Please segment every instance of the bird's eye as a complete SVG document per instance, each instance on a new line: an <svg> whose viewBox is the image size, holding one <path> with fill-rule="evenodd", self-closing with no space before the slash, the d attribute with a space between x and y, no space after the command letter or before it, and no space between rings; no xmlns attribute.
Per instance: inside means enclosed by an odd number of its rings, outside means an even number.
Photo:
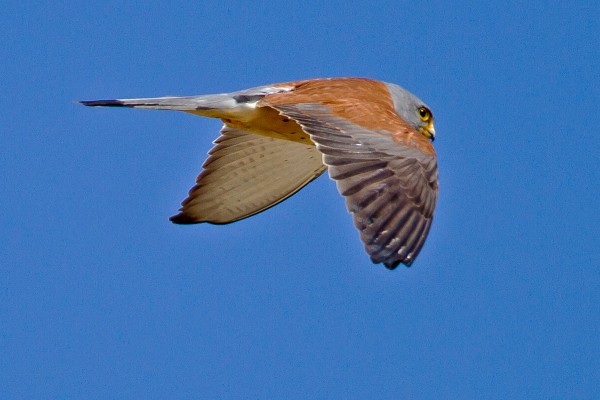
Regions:
<svg viewBox="0 0 600 400"><path fill-rule="evenodd" d="M426 107L423 106L419 108L418 111L420 118L423 122L427 122L431 119L432 115L430 110Z"/></svg>

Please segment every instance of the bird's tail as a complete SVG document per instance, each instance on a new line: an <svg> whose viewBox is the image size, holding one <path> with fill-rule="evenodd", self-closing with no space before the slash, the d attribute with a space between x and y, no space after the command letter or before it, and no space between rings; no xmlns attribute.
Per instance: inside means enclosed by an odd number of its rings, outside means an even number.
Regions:
<svg viewBox="0 0 600 400"><path fill-rule="evenodd" d="M100 100L80 101L81 104L94 107L100 106L107 107L124 107L150 109L165 110L173 110L182 111L205 116L223 118L229 115L234 116L240 114L245 114L255 108L258 101L266 95L290 90L290 87L272 86L263 86L254 88L230 93L195 96L173 97L143 98Z"/></svg>
<svg viewBox="0 0 600 400"><path fill-rule="evenodd" d="M164 110L174 110L187 112L212 117L222 117L231 112L239 111L240 105L236 98L228 94L218 94L214 95L177 97L140 98L126 99L97 100L80 101L81 104L93 107L123 107L149 109Z"/></svg>

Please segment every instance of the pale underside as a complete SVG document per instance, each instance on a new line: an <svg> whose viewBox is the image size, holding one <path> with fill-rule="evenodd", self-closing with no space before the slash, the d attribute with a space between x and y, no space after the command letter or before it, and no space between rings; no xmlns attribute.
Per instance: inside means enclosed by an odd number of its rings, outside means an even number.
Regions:
<svg viewBox="0 0 600 400"><path fill-rule="evenodd" d="M203 171L198 177L196 186L191 189L188 197L182 204L181 213L170 219L177 223L191 223L208 222L218 224L230 223L250 216L262 211L286 199L325 171L326 167L322 162L321 155L313 144L306 144L259 135L235 128L224 126L221 133L203 166Z"/></svg>

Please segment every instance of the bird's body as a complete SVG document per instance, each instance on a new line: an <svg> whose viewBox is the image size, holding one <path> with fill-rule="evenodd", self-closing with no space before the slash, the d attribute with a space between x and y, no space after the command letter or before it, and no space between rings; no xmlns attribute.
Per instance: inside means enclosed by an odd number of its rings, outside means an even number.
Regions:
<svg viewBox="0 0 600 400"><path fill-rule="evenodd" d="M174 222L183 224L206 222L221 224L233 222L258 213L288 198L326 170L337 183L373 262L382 262L389 268L395 268L400 262L410 266L420 250L429 230L437 197L437 162L431 141L434 137L433 116L423 102L399 86L362 78L334 78L309 80L270 85L224 94L198 96L82 101L87 106L110 106L173 110L222 119L224 126L188 197L182 204L181 212L170 219Z"/></svg>

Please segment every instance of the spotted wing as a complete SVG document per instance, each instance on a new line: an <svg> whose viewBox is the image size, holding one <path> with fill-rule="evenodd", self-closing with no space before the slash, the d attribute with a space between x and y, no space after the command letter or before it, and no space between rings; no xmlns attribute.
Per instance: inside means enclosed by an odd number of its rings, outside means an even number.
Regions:
<svg viewBox="0 0 600 400"><path fill-rule="evenodd" d="M423 246L431 225L438 192L437 175L437 162L434 154L423 150L413 143L401 144L392 132L367 129L331 112L331 108L319 103L303 103L299 104L276 104L271 106L299 123L316 144L319 152L323 154L323 162L328 167L331 178L335 180L339 191L345 197L347 209L351 212L366 249L374 263L383 263L392 270L400 263L410 266ZM413 130L407 134L421 135Z"/></svg>
<svg viewBox="0 0 600 400"><path fill-rule="evenodd" d="M185 224L205 222L217 224L225 224L245 218L265 210L288 198L324 172L326 168L323 164L321 155L314 146L260 136L242 130L224 126L221 133L203 166L203 170L197 179L197 184L190 190L189 195L182 203L181 212L170 218L174 223Z"/></svg>

